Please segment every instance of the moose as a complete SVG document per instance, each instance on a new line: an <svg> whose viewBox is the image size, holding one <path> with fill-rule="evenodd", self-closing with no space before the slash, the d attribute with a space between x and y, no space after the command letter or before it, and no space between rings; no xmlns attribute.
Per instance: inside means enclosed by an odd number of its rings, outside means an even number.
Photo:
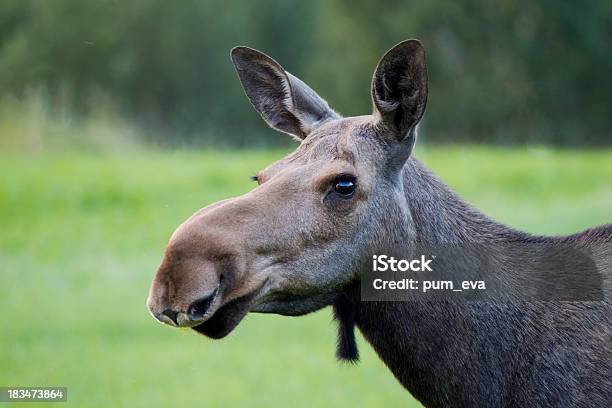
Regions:
<svg viewBox="0 0 612 408"><path fill-rule="evenodd" d="M604 407L612 402L612 223L567 236L534 236L497 223L461 199L411 154L417 138L417 127L425 111L428 89L424 46L417 40L406 40L391 48L376 65L371 84L373 114L354 117L341 117L312 89L264 53L241 45L231 50L231 58L249 101L268 125L295 138L300 144L294 152L256 173L257 187L241 196L220 201L197 211L172 234L151 287L147 303L150 313L161 322L174 327L187 327L216 340L227 336L249 312L299 316L330 306L338 323L338 358L354 362L358 357L354 334L355 326L403 386L427 407ZM365 301L360 294L362 272L369 255L383 247L395 252L412 243L429 245L476 242L496 255L493 272L512 284L514 276L524 272L504 254L506 243L564 245L569 244L592 249L593 261L602 277L600 298L577 301L526 299L459 301Z"/></svg>

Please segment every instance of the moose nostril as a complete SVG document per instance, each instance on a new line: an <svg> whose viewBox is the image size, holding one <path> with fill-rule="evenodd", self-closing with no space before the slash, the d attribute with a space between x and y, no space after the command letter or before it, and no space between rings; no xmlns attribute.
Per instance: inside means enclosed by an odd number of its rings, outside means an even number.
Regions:
<svg viewBox="0 0 612 408"><path fill-rule="evenodd" d="M175 311L170 309L166 309L161 313L171 319L176 325L178 325L178 321L177 316L178 318L178 312Z"/></svg>
<svg viewBox="0 0 612 408"><path fill-rule="evenodd" d="M196 320L204 316L210 307L216 296L218 289L215 289L212 294L199 299L192 303L188 309L188 315L191 320Z"/></svg>

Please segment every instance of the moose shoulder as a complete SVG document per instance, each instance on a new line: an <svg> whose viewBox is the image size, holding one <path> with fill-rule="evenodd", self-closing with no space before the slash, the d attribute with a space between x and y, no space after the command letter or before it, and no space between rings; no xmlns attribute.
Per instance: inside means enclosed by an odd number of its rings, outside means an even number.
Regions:
<svg viewBox="0 0 612 408"><path fill-rule="evenodd" d="M397 378L419 400L428 407L567 406L605 406L612 401L612 305L609 300L612 270L612 224L564 237L533 236L496 223L460 199L410 154L416 141L416 127L424 113L427 99L427 78L424 49L417 40L407 40L393 47L379 62L372 79L373 114L365 116L344 118L332 110L313 90L266 55L244 46L232 49L231 57L250 102L270 126L301 141L295 152L257 173L258 187L240 197L225 200L199 210L173 233L151 287L147 306L156 319L174 327L187 327L212 338L222 338L231 332L249 311L299 316L332 305L339 324L338 358L353 360L358 357L353 331L356 326ZM402 302L362 301L360 291L361 271L370 254L381 247L395 253L412 244L437 245L475 243L498 255L492 269L511 285L514 277L522 273L504 252L512 244L574 245L591 249L601 277L601 299L592 301L548 301Z"/></svg>

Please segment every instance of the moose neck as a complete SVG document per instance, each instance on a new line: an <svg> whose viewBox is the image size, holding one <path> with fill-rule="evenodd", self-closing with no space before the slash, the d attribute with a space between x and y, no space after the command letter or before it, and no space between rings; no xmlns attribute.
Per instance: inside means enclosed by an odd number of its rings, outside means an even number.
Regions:
<svg viewBox="0 0 612 408"><path fill-rule="evenodd" d="M528 238L528 234L518 231L492 220L464 201L422 164L418 160L410 158L404 167L403 180L406 197L416 231L417 240L422 243L432 245L469 242L474 243L484 243L499 239L523 240Z"/></svg>
<svg viewBox="0 0 612 408"><path fill-rule="evenodd" d="M472 302L361 302L358 287L351 293L357 309L356 324L364 336L402 384L416 397L428 406L448 406L463 401L467 405L475 404L474 395L488 395L490 391L482 388L484 384L492 385L491 381L479 381L478 373L501 369L511 351L501 349L506 344L500 339L507 338L513 331L509 324L504 323L502 316L505 312L502 308L481 310ZM465 242L486 242L496 239L525 240L528 235L494 222L462 200L417 160L411 159L405 164L403 177L404 187L418 241L430 245ZM486 360L477 354L487 352Z"/></svg>

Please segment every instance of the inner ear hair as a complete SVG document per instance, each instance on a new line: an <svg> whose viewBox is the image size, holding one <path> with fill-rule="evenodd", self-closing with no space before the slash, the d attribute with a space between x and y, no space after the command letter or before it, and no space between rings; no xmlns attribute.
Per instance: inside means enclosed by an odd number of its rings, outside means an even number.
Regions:
<svg viewBox="0 0 612 408"><path fill-rule="evenodd" d="M341 361L345 361L351 363L357 363L359 359L359 354L355 336L355 326L358 314L358 305L354 304L346 294L340 294L335 300L333 306L333 314L338 326L338 334L337 341L336 358Z"/></svg>
<svg viewBox="0 0 612 408"><path fill-rule="evenodd" d="M293 136L299 140L306 138L309 133L326 121L340 118L318 94L298 78L285 71L281 65L270 57L249 47L240 46L232 49L231 57L245 92L252 104L268 125L275 129Z"/></svg>

